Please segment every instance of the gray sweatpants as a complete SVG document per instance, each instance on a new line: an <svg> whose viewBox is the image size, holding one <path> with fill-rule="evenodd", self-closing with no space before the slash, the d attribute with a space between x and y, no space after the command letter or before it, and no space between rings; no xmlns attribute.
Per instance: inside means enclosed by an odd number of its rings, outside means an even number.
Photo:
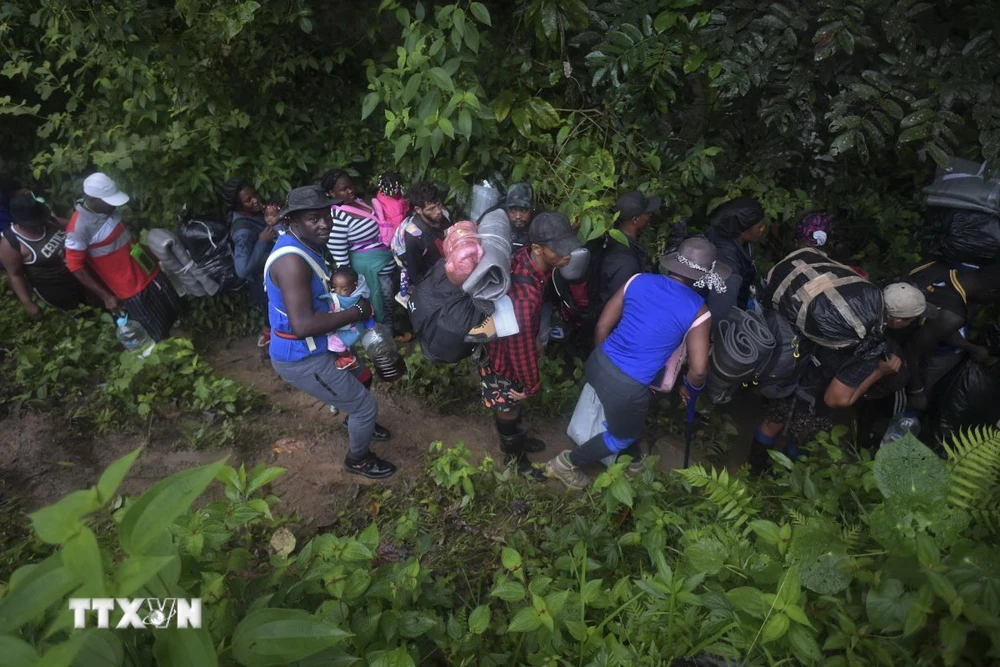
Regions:
<svg viewBox="0 0 1000 667"><path fill-rule="evenodd" d="M325 404L332 405L350 416L348 423L349 438L348 459L355 462L367 455L374 430L378 411L376 399L349 371L337 369L335 365L336 356L328 353L314 355L299 361L291 362L272 360L272 365L282 379Z"/></svg>
<svg viewBox="0 0 1000 667"><path fill-rule="evenodd" d="M604 409L608 432L612 438L629 445L618 454L627 454L637 461L642 455L638 441L644 429L650 401L650 390L620 370L607 356L599 345L592 353L585 364L586 379L594 389ZM607 446L603 431L569 453L569 461L576 466L588 465L615 453Z"/></svg>

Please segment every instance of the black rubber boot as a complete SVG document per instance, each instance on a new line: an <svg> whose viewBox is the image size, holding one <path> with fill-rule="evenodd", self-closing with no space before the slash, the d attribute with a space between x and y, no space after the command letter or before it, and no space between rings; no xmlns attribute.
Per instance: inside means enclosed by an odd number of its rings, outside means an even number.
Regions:
<svg viewBox="0 0 1000 667"><path fill-rule="evenodd" d="M520 435L524 437L523 451L526 453L538 453L544 451L546 447L546 443L537 438L531 437L527 435L527 429L519 424L521 431Z"/></svg>
<svg viewBox="0 0 1000 667"><path fill-rule="evenodd" d="M540 482L545 481L544 473L540 470L535 468L527 457L524 446L526 438L524 431L512 436L500 435L500 449L505 454L504 461L505 465L515 464L518 474L530 479Z"/></svg>
<svg viewBox="0 0 1000 667"><path fill-rule="evenodd" d="M769 446L754 437L751 446L748 458L748 463L750 467L750 479L757 479L770 468L771 460L768 453Z"/></svg>

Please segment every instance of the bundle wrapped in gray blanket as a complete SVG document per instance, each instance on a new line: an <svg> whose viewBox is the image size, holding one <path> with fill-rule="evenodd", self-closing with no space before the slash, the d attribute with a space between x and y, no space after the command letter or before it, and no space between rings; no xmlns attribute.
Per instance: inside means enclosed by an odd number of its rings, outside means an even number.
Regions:
<svg viewBox="0 0 1000 667"><path fill-rule="evenodd" d="M714 404L723 404L729 402L736 387L752 378L759 367L769 359L775 346L775 339L762 316L754 312L746 311L733 307L727 318L716 325L714 333L714 342L711 352L706 394Z"/></svg>
<svg viewBox="0 0 1000 667"><path fill-rule="evenodd" d="M510 286L510 264L512 251L511 238L511 227L506 211L497 209L486 214L479 223L478 230L483 250L483 256L476 268L462 286L463 290L474 298L493 302L506 295Z"/></svg>
<svg viewBox="0 0 1000 667"><path fill-rule="evenodd" d="M173 233L164 229L156 228L149 231L147 237L147 246L159 261L161 266L181 295L202 296L214 295L220 288L219 284L205 273L193 260L185 247Z"/></svg>

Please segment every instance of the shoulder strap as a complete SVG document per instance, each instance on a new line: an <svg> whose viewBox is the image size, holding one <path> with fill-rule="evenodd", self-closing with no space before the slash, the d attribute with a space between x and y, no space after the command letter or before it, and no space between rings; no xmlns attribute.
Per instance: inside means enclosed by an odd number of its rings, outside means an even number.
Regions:
<svg viewBox="0 0 1000 667"><path fill-rule="evenodd" d="M711 311L707 311L696 318L689 327L688 332L701 325L711 317Z"/></svg>
<svg viewBox="0 0 1000 667"><path fill-rule="evenodd" d="M13 228L12 224L2 230L2 237L7 239L7 240L15 251L20 252L21 242Z"/></svg>
<svg viewBox="0 0 1000 667"><path fill-rule="evenodd" d="M369 218L377 221L376 213L353 206L344 204L333 207L336 209L358 217Z"/></svg>
<svg viewBox="0 0 1000 667"><path fill-rule="evenodd" d="M288 245L280 248L271 253L266 261L264 269L264 275L267 276L272 265L275 261L285 256L294 254L300 257L306 262L317 277L326 284L330 279L329 273L312 257L308 253L302 249L292 245Z"/></svg>
<svg viewBox="0 0 1000 667"><path fill-rule="evenodd" d="M372 199L371 204L376 220L380 221L384 221L386 218L384 209L382 204L377 197Z"/></svg>

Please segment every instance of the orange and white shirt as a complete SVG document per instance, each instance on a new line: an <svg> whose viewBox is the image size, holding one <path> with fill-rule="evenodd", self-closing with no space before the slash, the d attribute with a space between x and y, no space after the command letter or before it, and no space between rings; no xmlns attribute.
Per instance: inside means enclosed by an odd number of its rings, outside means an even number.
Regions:
<svg viewBox="0 0 1000 667"><path fill-rule="evenodd" d="M151 271L147 272L131 254L135 243L130 233L121 220L121 216L116 213L110 216L96 213L78 204L70 220L67 230L65 260L70 271L78 271L85 266L93 271L118 299L128 299L143 291L158 275L159 268L154 264Z"/></svg>

